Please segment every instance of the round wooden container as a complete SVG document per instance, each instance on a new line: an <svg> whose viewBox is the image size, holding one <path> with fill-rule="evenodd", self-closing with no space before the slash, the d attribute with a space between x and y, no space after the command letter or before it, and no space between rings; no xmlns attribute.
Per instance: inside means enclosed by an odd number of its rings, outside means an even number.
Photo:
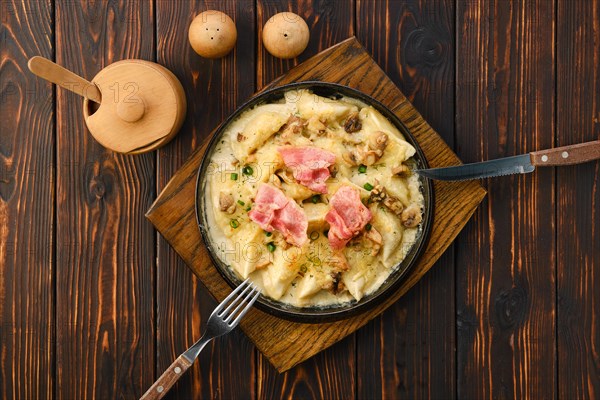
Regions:
<svg viewBox="0 0 600 400"><path fill-rule="evenodd" d="M182 85L172 72L158 64L144 60L130 59L113 63L101 70L91 81L100 89L102 97L100 104L84 99L83 104L83 112L86 124L90 132L99 143L113 151L129 154L136 154L151 151L164 145L174 137L182 125L186 111L186 99Z"/></svg>

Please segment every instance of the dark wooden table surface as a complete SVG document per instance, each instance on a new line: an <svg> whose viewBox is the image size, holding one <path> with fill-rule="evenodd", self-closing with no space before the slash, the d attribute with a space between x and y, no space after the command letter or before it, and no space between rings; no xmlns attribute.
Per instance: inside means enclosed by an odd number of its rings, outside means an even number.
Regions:
<svg viewBox="0 0 600 400"><path fill-rule="evenodd" d="M188 155L221 120L258 89L299 62L354 34L465 163L600 138L600 0L399 0L379 1L357 0L157 0L147 1L1 0L0 43L0 399L138 398L173 359L197 338L215 302L144 217L145 211ZM484 180L489 194L456 242L416 287L383 315L333 347L284 374L278 374L239 331L212 343L168 398L500 398L565 399L600 398L600 238L600 162L557 169L542 169L530 175ZM156 61L172 69L187 90L188 113L185 125L172 143L154 153L127 157L106 150L93 140L83 124L81 98L34 77L25 67L28 57L43 55L90 79L107 64L129 57ZM187 41L187 28L194 15L209 8L223 10L235 20L239 34L236 51L220 61L206 60L193 53ZM267 55L258 37L269 16L288 9L304 16L312 32L309 47L297 60L282 61Z"/></svg>

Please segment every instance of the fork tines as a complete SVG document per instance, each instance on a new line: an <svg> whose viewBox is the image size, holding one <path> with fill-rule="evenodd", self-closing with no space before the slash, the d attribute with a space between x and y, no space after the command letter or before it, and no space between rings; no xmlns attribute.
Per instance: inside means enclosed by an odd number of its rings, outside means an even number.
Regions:
<svg viewBox="0 0 600 400"><path fill-rule="evenodd" d="M213 313L216 313L221 319L232 327L238 324L241 319L251 307L260 295L260 289L254 284L250 283L249 278L248 278L240 285L216 307Z"/></svg>

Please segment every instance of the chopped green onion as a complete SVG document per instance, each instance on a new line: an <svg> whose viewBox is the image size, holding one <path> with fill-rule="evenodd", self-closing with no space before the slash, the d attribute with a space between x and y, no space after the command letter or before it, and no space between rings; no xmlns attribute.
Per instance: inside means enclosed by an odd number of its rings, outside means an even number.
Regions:
<svg viewBox="0 0 600 400"><path fill-rule="evenodd" d="M268 250L268 251L272 253L275 251L276 247L274 243L275 242L270 242L266 245Z"/></svg>
<svg viewBox="0 0 600 400"><path fill-rule="evenodd" d="M314 204L318 203L320 200L320 195L314 195L313 197L312 195L311 202Z"/></svg>
<svg viewBox="0 0 600 400"><path fill-rule="evenodd" d="M313 231L312 233L311 231L309 238L313 241L317 240L319 237L319 233L315 231Z"/></svg>
<svg viewBox="0 0 600 400"><path fill-rule="evenodd" d="M252 175L253 173L253 169L252 167L247 165L242 169L242 173L245 175Z"/></svg>
<svg viewBox="0 0 600 400"><path fill-rule="evenodd" d="M239 227L239 223L236 219L232 219L231 221L230 219L230 226L235 229Z"/></svg>
<svg viewBox="0 0 600 400"><path fill-rule="evenodd" d="M307 272L307 268L305 264L303 264L302 266L301 264L300 270L302 273L306 273Z"/></svg>
<svg viewBox="0 0 600 400"><path fill-rule="evenodd" d="M365 183L363 187L367 190L370 191L375 187L369 183Z"/></svg>
<svg viewBox="0 0 600 400"><path fill-rule="evenodd" d="M265 232L265 235L268 237L272 236L272 232Z"/></svg>
<svg viewBox="0 0 600 400"><path fill-rule="evenodd" d="M231 176L231 180L235 180L234 181L238 179L238 174L236 173L231 173L230 178Z"/></svg>
<svg viewBox="0 0 600 400"><path fill-rule="evenodd" d="M359 174L360 173L366 173L367 170L367 166L366 166L362 164L358 167Z"/></svg>
<svg viewBox="0 0 600 400"><path fill-rule="evenodd" d="M249 207L245 207L247 208L244 210L249 211L251 210L251 206L247 206Z"/></svg>
<svg viewBox="0 0 600 400"><path fill-rule="evenodd" d="M365 228L366 231L370 231L372 229L372 225L369 223L367 223L365 227Z"/></svg>
<svg viewBox="0 0 600 400"><path fill-rule="evenodd" d="M244 204L246 203L241 200L238 200L237 203L242 206L246 205Z"/></svg>

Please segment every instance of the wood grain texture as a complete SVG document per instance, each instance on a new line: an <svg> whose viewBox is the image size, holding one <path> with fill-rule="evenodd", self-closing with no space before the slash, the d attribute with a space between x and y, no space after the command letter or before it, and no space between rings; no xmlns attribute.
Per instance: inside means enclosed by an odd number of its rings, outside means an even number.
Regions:
<svg viewBox="0 0 600 400"><path fill-rule="evenodd" d="M558 395L562 398L595 399L600 397L600 298L598 287L600 281L600 162L591 163L557 169L557 285L558 307L557 313L558 341ZM590 140L600 139L600 11L600 2L558 0L557 29L557 89L557 145L568 145Z"/></svg>
<svg viewBox="0 0 600 400"><path fill-rule="evenodd" d="M57 153L56 302L56 397L65 399L102 398L138 398L153 381L152 370L147 366L153 364L154 322L153 310L154 264L154 236L152 228L142 217L155 193L154 158L151 154L133 157L114 154L95 142L85 128L80 97L59 88L57 92ZM152 59L154 51L153 41L153 10L151 2L141 1L96 2L57 0L55 4L56 62L90 80L104 66L124 58L139 58ZM118 82L120 88L128 82Z"/></svg>
<svg viewBox="0 0 600 400"><path fill-rule="evenodd" d="M1 3L0 48L1 59L0 68L0 399L42 398L54 392L54 291L53 232L55 201L54 114L52 86L34 76L27 70L27 60L33 54L53 57L52 28L53 8L50 1L23 3L19 1L5 1Z"/></svg>
<svg viewBox="0 0 600 400"><path fill-rule="evenodd" d="M209 132L240 103L281 75L276 84L299 80L319 79L339 81L380 97L416 131L435 167L459 161L431 132L396 89L375 85L369 76L375 70L358 45L344 45L313 58L315 53L354 34L435 131L468 162L600 139L600 0L483 0L226 0L100 0L4 0L0 2L0 360L0 398L138 398L187 346L200 336L206 318L216 304L205 284L219 299L229 292L202 248L192 205L196 170ZM261 356L240 329L208 346L167 398L562 398L592 399L600 397L600 298L597 294L600 259L600 165L596 163L558 168L541 168L529 176L496 178L485 182L491 194L448 251L446 240L429 249L432 260L441 257L410 278L398 296L413 288L379 316L314 327L294 326L256 311L243 327L267 356ZM191 111L178 137L156 154L122 157L100 147L84 128L81 98L39 80L27 71L27 58L37 55L54 59L90 80L107 64L130 56L157 61L171 69L184 84ZM188 47L187 28L194 15L208 9L221 9L233 17L240 34L235 52L222 60L203 60ZM266 54L259 40L263 21L284 9L306 17L312 32L310 47L296 60L281 61ZM464 206L460 185L436 183L437 198L456 211ZM437 232L461 230L467 213L436 221ZM158 189L166 189L149 213L166 239L154 233L142 216ZM282 374L277 374L329 346L328 350ZM305 341L314 345L309 350L294 352ZM482 196L473 182L473 200ZM329 60L337 67L321 68ZM284 337L281 347L270 345Z"/></svg>
<svg viewBox="0 0 600 400"><path fill-rule="evenodd" d="M458 240L456 248L457 284L457 398L538 398L551 399L556 397L555 306L555 235L554 170L542 168L532 174L491 179L487 180L488 196ZM457 4L457 32L460 38L456 51L457 78L456 87L456 141L458 153L466 163L525 153L554 146L555 59L554 2L545 0L508 2L459 0Z"/></svg>
<svg viewBox="0 0 600 400"><path fill-rule="evenodd" d="M203 144L217 124L255 91L254 75L255 43L255 9L253 0L232 0L215 2L207 1L158 1L156 13L157 21L157 61L174 72L185 88L188 100L188 110L186 120L176 139L158 152L158 165L157 172L158 186L161 190L193 150ZM158 242L157 297L157 360L155 372L159 375L184 351L200 337L206 321L216 304L200 282L163 239L159 237ZM252 397L255 389L254 350L249 341L238 329L230 334L209 343L189 370L165 397L170 398L243 398ZM202 58L195 53L188 42L188 28L192 20L198 14L212 8L226 13L235 21L239 35L234 51L222 59L212 60ZM188 216L195 221L193 211Z"/></svg>
<svg viewBox="0 0 600 400"><path fill-rule="evenodd" d="M290 398L335 399L350 399L354 397L356 388L355 377L356 373L355 360L355 339L352 335L303 364L280 375L264 356L257 354L257 397L261 399ZM355 5L353 0L312 0L301 2L286 0L258 0L257 5L257 19L258 37L262 38L262 30L264 25L271 16L284 11L291 11L301 16L308 24L311 37L307 48L296 60L284 60L273 57L265 49L261 39L258 43L257 76L256 80L261 88L300 62L337 43L353 35Z"/></svg>
<svg viewBox="0 0 600 400"><path fill-rule="evenodd" d="M357 332L357 356L358 398L447 398L455 393L455 330L454 307L455 299L453 250L449 248L432 269L410 292L364 328ZM454 1L443 0L374 2L366 0L357 2L357 37L416 108L450 146L454 141Z"/></svg>
<svg viewBox="0 0 600 400"><path fill-rule="evenodd" d="M242 328L259 349L279 371L284 371L320 352L361 327L396 301L412 287L444 252L464 225L486 193L477 182L456 182L448 183L436 182L434 186L435 194L434 218L429 244L420 260L399 290L377 307L366 313L347 320L326 324L303 324L293 323L267 315L257 310L252 310L241 323ZM453 152L422 118L355 39L351 38L314 56L276 80L269 87L292 82L318 79L342 83L374 96L395 113L411 131L421 146L432 167L452 165L460 162ZM212 266L196 225L194 213L195 177L205 146L196 151L173 177L146 215L218 300L223 299L231 290ZM296 344L301 339L302 347Z"/></svg>

